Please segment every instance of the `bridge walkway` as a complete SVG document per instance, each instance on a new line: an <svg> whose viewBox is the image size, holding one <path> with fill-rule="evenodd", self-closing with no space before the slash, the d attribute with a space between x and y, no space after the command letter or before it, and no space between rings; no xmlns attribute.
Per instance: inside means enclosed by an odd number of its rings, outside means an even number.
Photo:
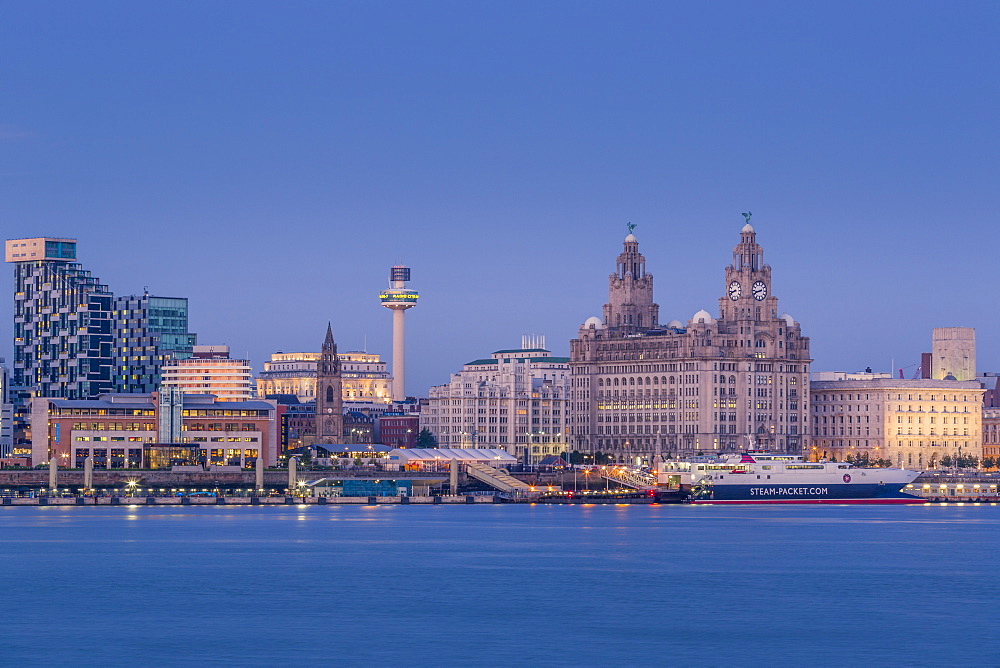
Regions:
<svg viewBox="0 0 1000 668"><path fill-rule="evenodd" d="M526 493L531 491L531 486L524 482L515 478L504 470L491 467L485 464L473 463L467 464L467 473L472 477L503 492L518 493Z"/></svg>

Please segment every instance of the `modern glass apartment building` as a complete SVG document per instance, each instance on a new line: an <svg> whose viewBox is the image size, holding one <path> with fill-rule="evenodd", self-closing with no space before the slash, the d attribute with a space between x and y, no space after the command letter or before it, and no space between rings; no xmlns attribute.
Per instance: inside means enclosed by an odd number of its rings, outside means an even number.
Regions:
<svg viewBox="0 0 1000 668"><path fill-rule="evenodd" d="M9 401L9 380L10 376L7 368L4 364L5 360L0 357L0 457L9 457L12 453L13 438L12 423L12 414L13 408Z"/></svg>
<svg viewBox="0 0 1000 668"><path fill-rule="evenodd" d="M116 297L114 301L114 346L115 360L114 377L115 391L119 393L149 393L157 390L162 380L162 367L166 362L191 358L197 335L188 332L188 302L187 298L158 297L144 293L143 295Z"/></svg>
<svg viewBox="0 0 1000 668"><path fill-rule="evenodd" d="M6 261L14 265L14 352L10 393L14 408L15 433L26 428L28 407L32 397L89 398L113 389L112 371L113 347L112 324L112 296L107 287L76 262L76 239L40 238L7 240Z"/></svg>

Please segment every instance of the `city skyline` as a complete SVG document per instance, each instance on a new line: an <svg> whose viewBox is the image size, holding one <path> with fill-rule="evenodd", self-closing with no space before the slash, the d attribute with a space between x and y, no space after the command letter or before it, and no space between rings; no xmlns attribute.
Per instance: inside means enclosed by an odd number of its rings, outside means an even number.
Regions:
<svg viewBox="0 0 1000 668"><path fill-rule="evenodd" d="M930 350L930 331L932 327L950 326L954 323L932 323L924 330L913 332L907 337L916 348L912 354L913 360L905 356L907 351L902 351L903 355L885 360L872 360L871 356L854 365L846 364L825 364L815 350L829 348L811 329L808 321L802 322L798 312L810 312L805 309L785 308L789 300L783 299L782 311L788 311L803 325L804 333L812 339L815 359L813 371L858 371L870 366L877 371L890 371L889 365L894 359L893 374L898 376L898 369L903 368L905 377L909 378L915 373L920 361L920 353ZM242 324L243 330L239 325L221 329L210 338L204 335L198 337L207 344L229 345L237 357L248 353L254 371L258 373L273 352L318 352L315 334L308 330L300 329L284 340L303 342L300 346L281 345L281 339L277 340L274 347L269 348L266 343L254 343L250 337L254 330L253 321L249 320ZM363 350L366 346L369 352L379 353L387 360L391 357L392 339L391 324L380 318L378 300L371 297L371 290L366 296L363 288L357 291L362 298L356 301L372 303L361 305L358 318L333 319L335 336L339 325L342 330L360 332L362 339L359 345L353 345L351 341L343 346L343 350ZM410 362L424 376L430 374L431 380L428 385L412 387L416 381L410 381L407 386L409 395L424 396L431 386L442 384L456 368L480 355L482 348L475 343L464 345L473 351L469 358L441 356L432 359L442 359L444 366L452 362L454 368L435 366L430 359L411 353L416 359ZM977 328L977 343L980 353L979 372L1000 370L1000 365L989 361L996 360L995 347L990 346L989 341L996 338L996 330L986 331L974 324L965 325ZM509 348L510 341L532 330L525 321L526 330L520 331L513 329L490 332L491 339L497 342L491 349ZM87 261L86 246L80 243L80 263L110 289L116 297L126 294L136 294L132 291L121 291L103 277L101 270L93 268ZM661 314L659 320L661 324L676 319L686 324L697 308L688 314L677 312L677 307L669 302L661 305ZM569 339L555 338L546 333L547 347L556 354L568 353ZM198 297L187 297L191 303L192 330L198 331L198 320L211 314L200 312ZM651 251L648 255L650 274L669 277L669 273L656 271L657 264L655 254ZM668 281L661 278L653 298L659 301L666 301L662 295L670 289L664 286ZM777 296L782 297L782 267L776 268L775 292ZM721 279L714 281L709 278L704 281L710 286L698 292L708 292L717 281L721 287L719 294L713 298L716 302L726 284ZM718 308L706 298L700 305L716 318ZM557 323L560 329L573 329L572 337L583 322L583 318L578 324ZM429 332L414 332L410 335L426 344ZM437 304L438 317L447 317L448 305ZM542 312L548 311L546 302L540 302L532 305L533 309ZM600 306L596 305L586 317L600 317ZM433 294L434 289L448 286L434 286L429 290L421 284L422 292ZM699 297L687 295L685 301L696 304ZM606 264L613 269L614 263L609 251ZM768 260L775 254L771 250L772 244L768 243ZM590 284L594 276L580 277ZM694 273L690 276L704 276L705 271ZM641 230L637 227L635 231L641 242ZM827 354L827 359L837 359L839 356ZM597 276L602 282L606 279L606 275ZM622 225L622 238L627 231ZM232 340L248 342L232 344ZM725 266L719 266L719 274L723 270ZM10 280L5 271L4 280ZM10 359L10 350L4 356ZM441 376L445 380L439 380L436 376ZM187 296L170 294L166 296ZM10 347L9 336L6 345ZM607 286L602 286L605 294ZM666 299L674 299L673 294ZM839 359L847 359L842 354ZM643 244L644 251L648 245ZM377 349L374 344L382 346ZM227 333L233 334L227 338Z"/></svg>
<svg viewBox="0 0 1000 668"><path fill-rule="evenodd" d="M2 48L10 103L0 119L2 225L6 238L63 235L80 239L80 262L118 295L150 293L190 299L191 328L203 343L227 344L260 366L275 351L317 351L328 319L342 350L366 348L389 358L392 330L373 293L387 285L386 267L409 265L422 305L408 316L408 395L422 395L463 364L526 333L544 333L554 354L563 355L582 321L599 313L627 221L633 223L656 282L661 321L686 320L703 307L715 316L729 253L748 210L774 269L774 292L812 340L813 370L889 369L891 359L910 377L936 326L976 327L980 371L1000 370L998 323L989 266L995 234L996 85L982 78L999 63L990 32L999 10L988 4L900 12L895 5L813 8L807 15L774 5L580 7L572 11L545 2L529 8L310 6L278 14L256 6L234 13L190 6L175 11L110 3L99 10L68 7L57 16L28 5L11 8ZM9 294L12 276L5 270L0 287ZM0 356L11 358L9 328ZM9 299L0 314L10 322Z"/></svg>

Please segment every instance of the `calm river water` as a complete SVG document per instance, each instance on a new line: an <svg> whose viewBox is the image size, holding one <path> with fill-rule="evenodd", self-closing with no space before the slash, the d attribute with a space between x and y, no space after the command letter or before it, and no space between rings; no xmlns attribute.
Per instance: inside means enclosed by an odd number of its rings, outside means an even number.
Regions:
<svg viewBox="0 0 1000 668"><path fill-rule="evenodd" d="M567 506L469 506L109 508L0 508L0 562L3 567L1 664L167 665L210 662L225 665L453 666L576 665L940 665L1000 663L1000 506L847 507Z"/></svg>

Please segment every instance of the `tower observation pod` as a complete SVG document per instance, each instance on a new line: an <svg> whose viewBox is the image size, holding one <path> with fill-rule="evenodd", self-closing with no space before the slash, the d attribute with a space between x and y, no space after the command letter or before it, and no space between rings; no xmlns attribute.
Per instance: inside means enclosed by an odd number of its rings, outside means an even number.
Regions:
<svg viewBox="0 0 1000 668"><path fill-rule="evenodd" d="M383 306L393 311L393 321L392 400L397 403L406 399L405 389L405 311L416 305L419 296L416 291L405 289L406 282L410 280L410 267L396 265L390 268L389 283L389 288L380 292L380 301Z"/></svg>

